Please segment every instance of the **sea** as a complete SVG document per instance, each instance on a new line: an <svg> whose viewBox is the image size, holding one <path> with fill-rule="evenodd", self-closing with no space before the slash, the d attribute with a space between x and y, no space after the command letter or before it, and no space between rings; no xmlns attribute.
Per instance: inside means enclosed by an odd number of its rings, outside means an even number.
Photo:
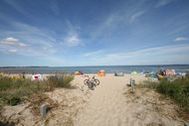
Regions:
<svg viewBox="0 0 189 126"><path fill-rule="evenodd" d="M63 73L73 73L76 71L80 71L87 74L93 73L97 73L100 70L105 70L107 74L108 73L113 73L117 72L130 73L134 71L141 73L151 73L151 72L155 73L159 71L161 69L173 69L178 73L189 73L189 65L122 65L116 66L117 65L113 66L84 66L60 67L56 67L38 66L12 67L0 67L0 72L9 73L21 73L36 74L36 73L43 74Z"/></svg>

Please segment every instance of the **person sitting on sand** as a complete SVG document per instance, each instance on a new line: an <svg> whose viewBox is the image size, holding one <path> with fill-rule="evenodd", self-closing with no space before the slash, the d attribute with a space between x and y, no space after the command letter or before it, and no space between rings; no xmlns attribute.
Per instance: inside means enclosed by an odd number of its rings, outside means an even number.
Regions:
<svg viewBox="0 0 189 126"><path fill-rule="evenodd" d="M162 69L157 73L157 77L159 81L160 80L164 78L165 75L166 77L166 73L164 69L163 71Z"/></svg>

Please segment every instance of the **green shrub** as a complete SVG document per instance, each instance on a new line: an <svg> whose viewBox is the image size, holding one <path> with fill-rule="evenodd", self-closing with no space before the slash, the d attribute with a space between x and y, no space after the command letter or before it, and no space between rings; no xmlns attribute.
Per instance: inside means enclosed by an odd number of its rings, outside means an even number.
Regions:
<svg viewBox="0 0 189 126"><path fill-rule="evenodd" d="M154 85L153 87L154 83L150 84L152 83L146 84L149 85L144 87L152 87L160 93L165 95L169 97L175 101L175 102L179 104L178 105L184 109L189 112L189 77L185 77L187 78L180 78L173 81L165 80L163 80L158 83L157 82L155 87ZM150 85L152 86L149 86Z"/></svg>
<svg viewBox="0 0 189 126"><path fill-rule="evenodd" d="M6 77L2 77L1 75L0 80L0 91L5 90L11 87L13 83L13 82L10 78Z"/></svg>
<svg viewBox="0 0 189 126"><path fill-rule="evenodd" d="M70 82L74 79L73 76L67 75L57 75L53 76L49 76L48 78L48 81L50 85L54 85L54 87L57 87L70 88L71 86Z"/></svg>
<svg viewBox="0 0 189 126"><path fill-rule="evenodd" d="M18 104L25 99L34 94L39 94L47 91L51 91L56 87L70 88L71 87L70 83L73 79L73 76L66 75L62 74L62 75L51 76L46 79L48 80L38 81L32 81L28 79L19 78L4 76L0 76L0 105L1 107L7 104L10 105L16 105Z"/></svg>
<svg viewBox="0 0 189 126"><path fill-rule="evenodd" d="M141 84L136 86L144 88L156 89L158 85L158 83L157 82L149 81L145 81Z"/></svg>

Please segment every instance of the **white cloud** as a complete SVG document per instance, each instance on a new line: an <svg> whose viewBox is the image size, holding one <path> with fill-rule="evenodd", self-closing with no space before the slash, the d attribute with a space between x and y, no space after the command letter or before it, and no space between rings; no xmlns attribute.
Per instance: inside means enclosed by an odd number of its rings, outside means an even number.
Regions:
<svg viewBox="0 0 189 126"><path fill-rule="evenodd" d="M29 10L26 11L26 8L25 8L22 6L17 2L13 0L4 0L4 2L5 2L15 9L17 11L25 16L29 17L33 15L29 15L31 14L27 11Z"/></svg>
<svg viewBox="0 0 189 126"><path fill-rule="evenodd" d="M184 41L189 40L189 38L185 37L178 37L173 41Z"/></svg>
<svg viewBox="0 0 189 126"><path fill-rule="evenodd" d="M40 45L45 45L43 46L48 45L46 46L52 45L55 40L54 36L53 38L51 34L52 31L41 29L43 28L39 28L28 24L16 22L12 22L11 25L17 30L13 31L10 31L6 33L9 34L13 34L17 36L22 37L22 39L27 39L30 44L31 41L31 45L33 43Z"/></svg>
<svg viewBox="0 0 189 126"><path fill-rule="evenodd" d="M36 27L28 24L17 22L10 22L10 24L13 29L14 30L3 30L5 31L0 30L0 31L3 36L11 36L4 39L0 40L0 51L6 53L6 52L14 47L17 51L16 53L20 55L29 56L47 56L47 57L56 53L57 52L57 48L59 48L59 46L56 42L56 40L53 36L54 33L51 33L54 31L51 31ZM21 40L17 39L20 38ZM15 37L10 37L13 36Z"/></svg>
<svg viewBox="0 0 189 126"><path fill-rule="evenodd" d="M101 50L96 50L98 51L89 52L82 55L86 57L87 57L99 55L103 53L105 51Z"/></svg>
<svg viewBox="0 0 189 126"><path fill-rule="evenodd" d="M176 0L158 0L156 5L154 6L157 8L168 5L169 4L170 4Z"/></svg>
<svg viewBox="0 0 189 126"><path fill-rule="evenodd" d="M24 47L28 46L27 45L19 41L20 40L13 37L8 37L4 39L0 42L0 43L4 45L13 46Z"/></svg>
<svg viewBox="0 0 189 126"><path fill-rule="evenodd" d="M130 23L133 23L135 20L143 15L144 15L145 11L139 11L135 13L131 16L130 21Z"/></svg>
<svg viewBox="0 0 189 126"><path fill-rule="evenodd" d="M16 53L18 51L15 49L11 49L7 51L11 53Z"/></svg>
<svg viewBox="0 0 189 126"><path fill-rule="evenodd" d="M189 57L188 59L189 49L189 44L184 44L180 45L173 45L158 47L148 48L134 51L126 52L120 52L104 53L100 53L102 54L95 56L94 54L93 57L89 57L88 61L90 64L90 62L94 64L92 65L97 65L101 64L106 65L141 65L160 64L172 64L189 63Z"/></svg>
<svg viewBox="0 0 189 126"><path fill-rule="evenodd" d="M9 37L5 39L0 43L7 45L15 45L18 41L18 39L11 37Z"/></svg>
<svg viewBox="0 0 189 126"><path fill-rule="evenodd" d="M127 17L124 17L126 16L119 13L113 13L109 15L97 26L96 25L92 31L91 28L89 32L92 34L90 34L92 39L94 39L105 36L108 37L105 35L111 35L115 29L116 29L119 24L120 24L124 25L127 20Z"/></svg>
<svg viewBox="0 0 189 126"><path fill-rule="evenodd" d="M67 36L64 41L65 41L66 44L70 47L78 46L80 44L80 40L77 34L71 34Z"/></svg>
<svg viewBox="0 0 189 126"><path fill-rule="evenodd" d="M65 36L63 40L65 42L61 44L65 44L69 47L75 47L83 44L81 41L81 37L80 39L78 32L79 34L78 30L80 30L80 27L76 26L75 26L68 20L66 20L67 28L68 26L68 31L67 36Z"/></svg>
<svg viewBox="0 0 189 126"><path fill-rule="evenodd" d="M144 8L145 4L146 6L145 1L140 0L137 4L132 3L134 4L130 6L126 5L121 6L118 10L111 12L107 17L103 18L101 22L91 30L91 28L89 32L91 33L91 38L94 39L101 37L103 37L107 38L114 35L114 32L119 31L119 27L123 27L127 26L140 19L149 9L149 7Z"/></svg>

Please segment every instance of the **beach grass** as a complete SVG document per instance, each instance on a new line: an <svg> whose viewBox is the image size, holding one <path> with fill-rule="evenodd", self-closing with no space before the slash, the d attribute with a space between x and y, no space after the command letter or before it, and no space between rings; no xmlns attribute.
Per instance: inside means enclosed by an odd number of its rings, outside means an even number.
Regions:
<svg viewBox="0 0 189 126"><path fill-rule="evenodd" d="M42 81L33 81L29 79L25 79L17 77L16 79L15 77L3 76L1 74L0 79L0 107L4 106L5 105L16 105L20 103L34 94L41 94L44 92L51 91L55 89L53 88L67 88L71 87L71 86L70 82L73 80L73 76L67 75L60 75L50 76L46 79Z"/></svg>
<svg viewBox="0 0 189 126"><path fill-rule="evenodd" d="M157 91L167 96L168 96L177 102L181 108L183 108L187 111L189 112L189 78L186 78L182 79L178 79L172 82L165 80L161 81L159 85L157 87Z"/></svg>
<svg viewBox="0 0 189 126"><path fill-rule="evenodd" d="M144 83L143 87L147 87L153 89L154 89L158 92L166 96L171 98L172 99L185 111L189 112L189 77L184 77L186 78L179 78L173 81L170 81L166 79L162 80L159 82L145 82L145 85Z"/></svg>
<svg viewBox="0 0 189 126"><path fill-rule="evenodd" d="M69 87L71 87L70 82L75 78L73 76L69 76L65 74L58 74L54 76L49 76L48 78L48 82L50 85L54 85L54 87L71 88Z"/></svg>

